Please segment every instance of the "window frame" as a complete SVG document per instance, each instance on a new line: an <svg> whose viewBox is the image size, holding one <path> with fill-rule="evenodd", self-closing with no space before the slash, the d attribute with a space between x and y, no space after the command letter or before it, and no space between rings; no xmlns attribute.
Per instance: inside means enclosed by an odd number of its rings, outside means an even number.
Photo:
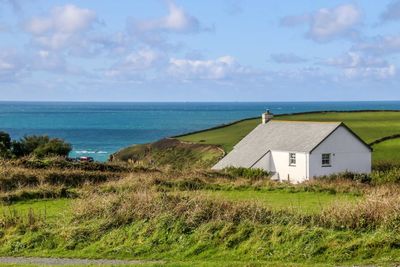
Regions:
<svg viewBox="0 0 400 267"><path fill-rule="evenodd" d="M331 167L332 165L332 154L330 153L322 153L321 156L321 166L324 167ZM328 156L328 159L324 158L324 156ZM325 164L324 162L325 160Z"/></svg>
<svg viewBox="0 0 400 267"><path fill-rule="evenodd" d="M297 158L296 153L292 152L289 152L289 166L296 166L297 160ZM295 157L292 157L293 156Z"/></svg>

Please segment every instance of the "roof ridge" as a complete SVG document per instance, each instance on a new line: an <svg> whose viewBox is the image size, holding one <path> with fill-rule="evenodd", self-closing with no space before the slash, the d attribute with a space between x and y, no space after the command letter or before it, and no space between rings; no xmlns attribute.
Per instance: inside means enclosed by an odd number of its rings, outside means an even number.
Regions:
<svg viewBox="0 0 400 267"><path fill-rule="evenodd" d="M298 120L282 120L276 119L278 120L273 119L270 121L277 122L292 122L309 123L322 123L333 124L344 123L341 121L314 121Z"/></svg>

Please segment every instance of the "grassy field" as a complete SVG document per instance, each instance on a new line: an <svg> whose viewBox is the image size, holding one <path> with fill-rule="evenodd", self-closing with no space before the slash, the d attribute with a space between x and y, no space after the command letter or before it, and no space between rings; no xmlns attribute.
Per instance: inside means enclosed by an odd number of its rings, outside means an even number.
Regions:
<svg viewBox="0 0 400 267"><path fill-rule="evenodd" d="M396 139L387 140L383 142L377 144L373 146L374 151L373 154L373 159L374 161L385 160L397 161L398 163L400 160L400 139L396 137Z"/></svg>
<svg viewBox="0 0 400 267"><path fill-rule="evenodd" d="M221 146L225 151L230 151L237 142L238 142L260 123L261 119L255 119L251 120L245 120L238 123L233 124L229 126L198 133L178 137L179 140L190 142L206 144L217 145Z"/></svg>
<svg viewBox="0 0 400 267"><path fill-rule="evenodd" d="M314 121L341 121L345 123L366 142L370 143L380 138L400 133L400 112L330 112L328 113L318 113L294 115L280 116L275 117L276 120L291 120ZM187 135L177 138L184 141L207 144L217 144L224 148L228 152L232 150L233 146L245 136L261 122L261 118L246 120L226 127L198 133Z"/></svg>
<svg viewBox="0 0 400 267"><path fill-rule="evenodd" d="M114 154L114 159L122 161L132 161L147 166L168 167L176 169L195 169L209 167L215 164L222 156L221 151L215 148L220 147L226 152L230 152L237 143L261 122L261 118L246 120L220 127L191 134L180 136L175 139L167 139L149 144L133 146L124 149ZM278 115L273 119L278 120L324 121L342 121L347 125L367 143L371 143L379 139L397 134L400 134L400 112L379 111L377 112L334 112L282 115ZM377 150L373 152L374 165L377 161L390 160L400 163L399 157L396 152L397 148L395 140L384 144L376 145Z"/></svg>
<svg viewBox="0 0 400 267"><path fill-rule="evenodd" d="M370 143L380 138L400 133L400 112L344 112L342 113L321 113L298 115L294 115L277 117L278 120L291 120L314 121L342 121L345 123L366 142Z"/></svg>
<svg viewBox="0 0 400 267"><path fill-rule="evenodd" d="M46 199L44 200L37 200L21 201L10 205L0 204L0 214L3 214L7 216L12 215L10 214L15 213L25 217L27 216L29 212L33 212L36 215L44 216L48 221L55 221L69 215L71 199Z"/></svg>
<svg viewBox="0 0 400 267"><path fill-rule="evenodd" d="M80 164L36 160L0 162L0 199L9 204L0 205L0 255L124 259L164 260L167 266L314 266L394 265L400 261L400 237L398 233L400 213L400 168L396 165L373 170L370 176L339 175L294 185L270 181L267 177L246 175L238 170L219 172L213 172L203 167L223 153L215 145L219 145L227 151L259 123L260 119L243 121L226 127L180 137L181 142L169 139L124 150L118 156L131 162ZM368 143L387 136L400 133L400 112L326 113L280 116L275 119L292 120L343 121ZM375 161L391 159L400 161L400 138L375 144L373 156ZM195 169L186 168L194 161L200 162ZM176 162L175 168L169 165Z"/></svg>
<svg viewBox="0 0 400 267"><path fill-rule="evenodd" d="M211 145L186 143L175 139L164 139L148 144L144 144L127 147L113 154L112 159L115 161L119 161L130 162L142 166L148 166L158 168L181 169L200 169L214 164L224 153L219 147Z"/></svg>
<svg viewBox="0 0 400 267"><path fill-rule="evenodd" d="M297 185L273 182L264 177L253 177L211 172L207 170L186 171L131 168L123 164L98 164L73 165L47 162L45 166L38 163L24 162L1 162L0 167L0 194L26 196L22 202L19 197L10 204L0 207L0 256L23 256L163 260L169 266L276 266L291 264L295 266L374 264L394 263L400 261L400 238L398 234L398 215L400 200L399 172L388 173L380 172L374 179L364 182L349 176L332 177ZM47 194L51 190L60 188L75 192L73 198L64 198L62 194ZM377 183L385 176L385 184ZM39 199L47 195L54 199ZM71 179L65 179L68 173L72 174ZM36 194L22 194L34 190ZM46 194L39 194L43 190Z"/></svg>
<svg viewBox="0 0 400 267"><path fill-rule="evenodd" d="M40 219L5 223L0 238L0 255L94 258L101 258L165 260L168 266L242 266L246 263L252 266L277 266L293 262L293 266L336 265L395 262L400 259L400 249L394 248L400 240L394 233L396 218L393 214L397 201L391 201L400 189L389 187L376 196L374 188L351 182L321 182L305 185L285 185L264 181L251 181L247 179L203 178L172 178L167 175L130 175L118 181L112 181L89 187L77 200L59 200L15 203L9 207L26 211L27 205L39 210L52 206L52 213L58 220L46 220ZM180 192L182 183L187 180L197 183L198 189L186 190ZM363 195L357 199L350 191L358 188ZM376 202L376 197L383 198L382 206L369 206ZM70 216L63 215L71 206ZM379 210L379 216L369 213Z"/></svg>
<svg viewBox="0 0 400 267"><path fill-rule="evenodd" d="M360 198L350 194L333 194L322 192L289 192L281 190L276 190L272 191L268 190L240 190L226 191L220 190L218 191L212 191L204 192L206 196L216 199L219 199L235 201L255 201L262 205L277 211L282 210L288 210L306 214L317 213L328 206L334 204L346 204L357 201Z"/></svg>

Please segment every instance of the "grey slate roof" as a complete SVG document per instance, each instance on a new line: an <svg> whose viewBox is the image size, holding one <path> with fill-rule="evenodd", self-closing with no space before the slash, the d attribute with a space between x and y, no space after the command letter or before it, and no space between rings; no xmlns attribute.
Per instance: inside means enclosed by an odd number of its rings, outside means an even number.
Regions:
<svg viewBox="0 0 400 267"><path fill-rule="evenodd" d="M213 167L213 169L222 169L229 166L250 168L264 155L269 151L274 150L278 151L301 152L310 152L324 140L329 135L341 125L341 122L316 122L294 121L285 121L273 120L259 125L236 145L232 151Z"/></svg>

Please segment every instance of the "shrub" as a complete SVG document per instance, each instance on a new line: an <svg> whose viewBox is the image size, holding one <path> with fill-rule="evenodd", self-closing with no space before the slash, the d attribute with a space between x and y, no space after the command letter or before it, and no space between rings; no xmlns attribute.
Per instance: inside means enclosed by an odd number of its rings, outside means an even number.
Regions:
<svg viewBox="0 0 400 267"><path fill-rule="evenodd" d="M371 176L374 184L396 183L399 183L400 181L400 168L394 168L384 171L373 171Z"/></svg>
<svg viewBox="0 0 400 267"><path fill-rule="evenodd" d="M9 158L11 155L11 149L10 151L11 145L11 139L9 134L5 132L0 131L0 158Z"/></svg>
<svg viewBox="0 0 400 267"><path fill-rule="evenodd" d="M42 145L37 147L33 152L34 156L42 157L52 155L67 157L73 147L69 144L60 139L50 139L48 142Z"/></svg>
<svg viewBox="0 0 400 267"><path fill-rule="evenodd" d="M396 161L388 160L379 160L381 161L374 162L372 166L372 169L375 171L387 171L396 168L400 168L400 162Z"/></svg>
<svg viewBox="0 0 400 267"><path fill-rule="evenodd" d="M11 139L9 134L5 132L1 131L0 132L0 144L2 144L5 149L10 149L11 147Z"/></svg>
<svg viewBox="0 0 400 267"><path fill-rule="evenodd" d="M366 174L362 174L349 172L344 172L340 173L332 174L331 175L319 177L318 179L330 181L341 180L346 179L344 180L349 180L362 183L369 183L373 180L372 179L371 175Z"/></svg>
<svg viewBox="0 0 400 267"><path fill-rule="evenodd" d="M224 173L230 175L232 179L233 178L241 177L251 179L257 179L268 178L270 177L270 173L262 169L257 169L237 167L228 167L223 170Z"/></svg>
<svg viewBox="0 0 400 267"><path fill-rule="evenodd" d="M63 157L67 156L72 149L71 145L60 139L56 138L50 138L47 136L39 136L34 135L30 136L26 136L18 141L13 141L11 146L11 150L15 157L20 157L30 155L34 155L39 157L50 156L48 155L59 156L63 156Z"/></svg>

